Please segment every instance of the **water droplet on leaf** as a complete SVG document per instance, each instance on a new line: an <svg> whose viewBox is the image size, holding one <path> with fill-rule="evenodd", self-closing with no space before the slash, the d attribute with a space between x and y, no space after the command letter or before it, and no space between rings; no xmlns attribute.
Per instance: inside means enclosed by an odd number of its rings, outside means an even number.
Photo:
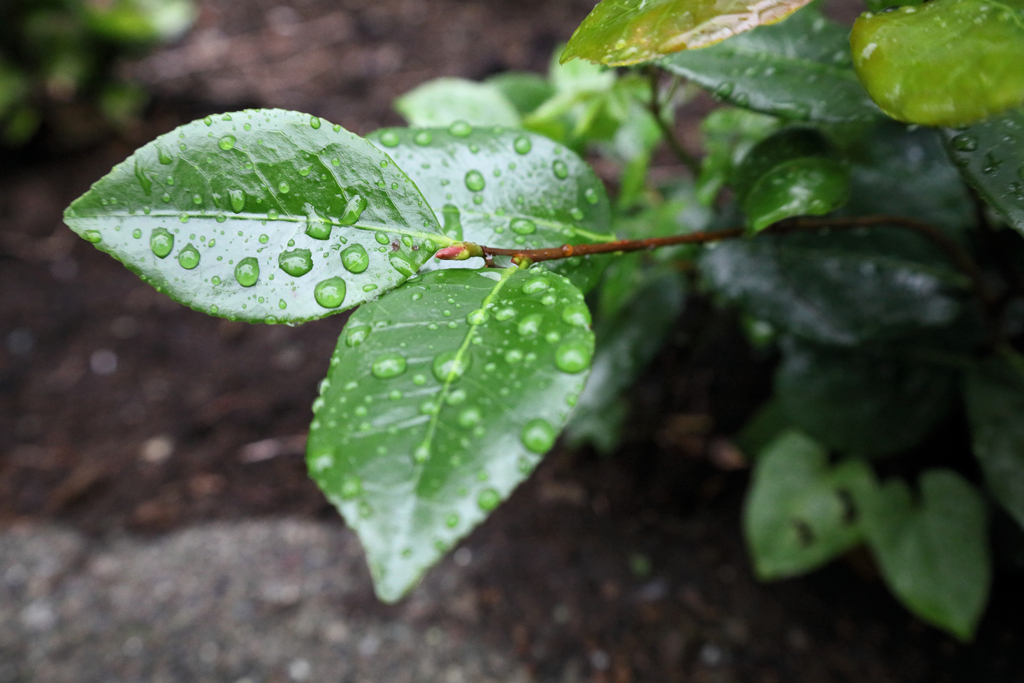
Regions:
<svg viewBox="0 0 1024 683"><path fill-rule="evenodd" d="M525 448L534 453L542 455L548 451L554 444L557 435L555 430L545 419L536 419L527 423L522 430L520 437Z"/></svg>
<svg viewBox="0 0 1024 683"><path fill-rule="evenodd" d="M279 257L279 267L288 274L294 277L299 277L303 276L312 270L313 264L311 253L309 249L296 249L288 251L282 252Z"/></svg>
<svg viewBox="0 0 1024 683"><path fill-rule="evenodd" d="M407 361L403 355L396 353L388 353L377 358L373 363L371 371L374 376L380 379L388 379L399 376L405 372L407 367Z"/></svg>
<svg viewBox="0 0 1024 683"><path fill-rule="evenodd" d="M166 228L157 228L152 231L150 242L150 247L153 254L162 259L169 255L173 248L174 241L174 237Z"/></svg>
<svg viewBox="0 0 1024 683"><path fill-rule="evenodd" d="M178 254L178 261L182 268L187 270L191 270L197 267L200 261L200 254L190 242Z"/></svg>
<svg viewBox="0 0 1024 683"><path fill-rule="evenodd" d="M253 257L246 257L237 264L234 273L236 281L243 287L250 287L256 284L259 278L260 271L257 259Z"/></svg>
<svg viewBox="0 0 1024 683"><path fill-rule="evenodd" d="M333 277L318 283L314 289L314 298L320 306L331 309L339 307L343 303L346 293L346 283L341 277Z"/></svg>

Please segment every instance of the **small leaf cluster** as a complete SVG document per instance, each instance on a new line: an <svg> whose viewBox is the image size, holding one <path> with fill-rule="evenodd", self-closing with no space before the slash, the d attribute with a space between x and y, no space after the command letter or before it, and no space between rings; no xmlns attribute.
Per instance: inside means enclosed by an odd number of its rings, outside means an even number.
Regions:
<svg viewBox="0 0 1024 683"><path fill-rule="evenodd" d="M1017 81L973 48L991 31L1020 48L1018 2L984 6L969 27L954 0L862 17L851 32L799 2L761 3L723 12L706 0L602 0L544 75L511 72L477 82L447 78L427 83L396 100L410 127L383 129L363 138L311 115L273 110L234 112L187 124L141 148L66 210L67 225L161 291L205 313L256 323L302 323L353 308L313 407L308 450L309 473L363 541L379 597L395 601L522 483L564 430L567 443L614 452L629 414L628 389L658 354L693 292L737 312L752 345L778 356L773 395L736 439L754 463L743 523L756 571L765 580L805 573L864 543L894 595L919 617L965 640L972 638L987 601L991 572L986 525L996 505L1024 527L1024 369L1024 112ZM981 477L966 468L907 465L948 422L967 422ZM673 135L674 112L701 87L725 104L702 120L704 156L696 160ZM970 103L956 97L963 65L951 66L940 48L958 36L969 42L959 61L982 77ZM662 145L692 172L650 172ZM933 48L943 73L913 56L919 42ZM610 65L644 64L643 70L616 71L572 56ZM583 158L600 158L601 179Z"/></svg>
<svg viewBox="0 0 1024 683"><path fill-rule="evenodd" d="M43 122L48 120L62 136L71 140L84 125L82 110L71 106L82 101L93 103L99 116L116 125L121 125L136 117L146 100L145 93L136 86L120 82L111 76L119 57L136 55L156 44L176 39L188 29L198 13L192 0L113 0L109 2L90 2L86 0L6 0L0 8L0 144L19 147L32 137Z"/></svg>

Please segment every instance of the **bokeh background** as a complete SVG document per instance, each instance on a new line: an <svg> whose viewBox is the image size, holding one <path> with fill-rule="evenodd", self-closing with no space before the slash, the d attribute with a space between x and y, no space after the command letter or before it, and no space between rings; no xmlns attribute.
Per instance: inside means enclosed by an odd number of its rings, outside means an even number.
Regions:
<svg viewBox="0 0 1024 683"><path fill-rule="evenodd" d="M1024 642L1013 576L998 572L994 599L975 645L961 645L915 620L892 600L867 559L855 554L806 578L762 586L754 581L739 529L739 511L748 474L729 437L767 394L774 359L747 348L732 318L698 297L690 299L671 342L630 396L634 415L624 445L612 459L557 447L537 473L404 602L390 608L375 601L358 543L306 476L302 454L310 407L345 315L298 327L248 325L208 318L160 295L61 225L62 208L137 147L193 118L248 107L278 107L308 112L362 134L403 121L390 108L393 98L438 75L478 79L510 69L545 72L552 54L594 5L593 0L202 0L191 31L167 45L114 63L116 75L139 88L119 116L96 117L66 92L47 90L38 130L24 143L0 151L0 682L221 681L240 683L283 681L394 682L404 681L781 682L1024 681ZM695 122L716 104L702 95L680 114L679 135L694 152L701 148ZM859 10L856 1L831 4L831 15L850 22ZM665 154L655 172L682 173Z"/></svg>

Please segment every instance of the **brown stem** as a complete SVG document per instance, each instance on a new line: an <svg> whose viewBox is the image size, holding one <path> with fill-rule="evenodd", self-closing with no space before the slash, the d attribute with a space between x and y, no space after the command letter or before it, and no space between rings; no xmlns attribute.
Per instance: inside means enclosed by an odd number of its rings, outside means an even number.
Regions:
<svg viewBox="0 0 1024 683"><path fill-rule="evenodd" d="M945 253L950 260L970 279L977 294L986 304L996 298L983 279L979 268L970 253L939 229L927 223L906 217L882 215L873 216L822 218L803 217L787 219L774 224L763 231L770 234L784 234L825 229L849 229L869 227L899 227L913 231L928 239ZM688 244L701 244L742 237L748 232L743 227L711 232L698 232L668 237L627 240L593 244L564 245L556 248L522 250L482 247L484 254L510 256L518 263L526 257L534 262L597 254L648 250L660 247Z"/></svg>
<svg viewBox="0 0 1024 683"><path fill-rule="evenodd" d="M657 69L652 68L648 71L651 87L651 98L648 107L656 122L662 132L667 143L677 157L691 172L695 177L700 174L700 162L686 150L676 136L673 128L663 117L663 107L661 102L659 85L660 73Z"/></svg>

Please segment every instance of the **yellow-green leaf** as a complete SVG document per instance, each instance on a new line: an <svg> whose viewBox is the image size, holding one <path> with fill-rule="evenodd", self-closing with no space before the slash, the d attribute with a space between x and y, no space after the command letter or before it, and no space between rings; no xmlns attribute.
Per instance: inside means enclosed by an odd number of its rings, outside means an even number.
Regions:
<svg viewBox="0 0 1024 683"><path fill-rule="evenodd" d="M873 99L884 112L896 119L912 123L940 126L966 125L1003 112L1024 102L1024 0L934 0L928 3L876 14L866 13L857 20L850 35L856 73Z"/></svg>
<svg viewBox="0 0 1024 683"><path fill-rule="evenodd" d="M562 57L562 63L577 57L614 66L636 64L686 49L705 47L759 26L777 22L807 4L809 0L771 0L755 3L744 0L602 0L573 35Z"/></svg>

